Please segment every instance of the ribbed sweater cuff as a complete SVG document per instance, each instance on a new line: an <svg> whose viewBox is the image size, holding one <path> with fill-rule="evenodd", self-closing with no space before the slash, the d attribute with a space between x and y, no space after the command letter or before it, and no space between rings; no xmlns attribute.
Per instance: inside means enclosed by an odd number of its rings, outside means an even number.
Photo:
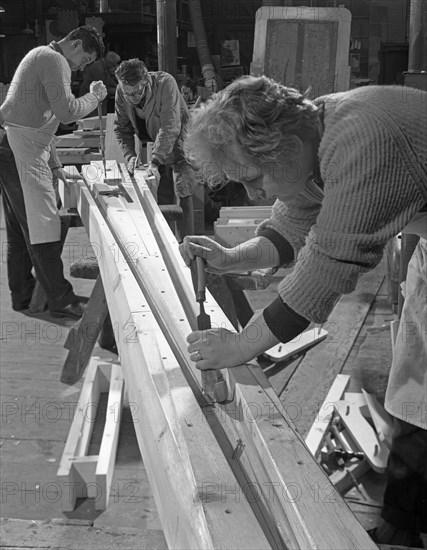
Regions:
<svg viewBox="0 0 427 550"><path fill-rule="evenodd" d="M284 343L290 341L304 331L309 326L310 322L293 310L278 296L263 312L263 316L266 323L270 330L278 340Z"/></svg>
<svg viewBox="0 0 427 550"><path fill-rule="evenodd" d="M271 228L267 227L260 230L260 232L256 235L264 237L271 241L277 250L279 254L279 267L291 263L294 259L294 250L290 243L279 233Z"/></svg>
<svg viewBox="0 0 427 550"><path fill-rule="evenodd" d="M281 282L278 289L280 296L284 302L288 304L290 308L297 311L312 322L321 324L327 321L328 317L342 293L331 290L331 288L325 286L312 270L307 273L295 272L295 270Z"/></svg>

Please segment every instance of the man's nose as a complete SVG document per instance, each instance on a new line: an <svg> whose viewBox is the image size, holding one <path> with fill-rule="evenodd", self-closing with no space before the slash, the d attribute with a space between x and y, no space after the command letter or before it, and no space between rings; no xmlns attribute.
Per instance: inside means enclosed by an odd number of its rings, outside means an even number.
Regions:
<svg viewBox="0 0 427 550"><path fill-rule="evenodd" d="M258 187L252 186L249 184L245 183L244 186L246 190L248 196L250 200L261 200L266 198L266 194L264 190L263 189Z"/></svg>

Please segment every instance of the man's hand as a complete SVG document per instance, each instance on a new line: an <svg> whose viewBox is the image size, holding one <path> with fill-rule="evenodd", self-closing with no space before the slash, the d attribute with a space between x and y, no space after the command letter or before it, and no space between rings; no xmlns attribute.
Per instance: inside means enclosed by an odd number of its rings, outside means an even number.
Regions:
<svg viewBox="0 0 427 550"><path fill-rule="evenodd" d="M196 367L200 370L231 368L243 364L252 359L252 356L245 357L241 348L241 335L223 327L211 329L204 331L195 331L189 334L187 338L188 345L187 349L190 354L190 360L196 363Z"/></svg>
<svg viewBox="0 0 427 550"><path fill-rule="evenodd" d="M136 156L132 157L131 157L127 164L127 170L130 176L133 176L135 170L137 158Z"/></svg>
<svg viewBox="0 0 427 550"><path fill-rule="evenodd" d="M67 174L63 168L61 167L57 167L52 169L54 187L57 188L60 179L64 184L64 185L68 187L69 186L69 182L67 180Z"/></svg>
<svg viewBox="0 0 427 550"><path fill-rule="evenodd" d="M150 176L154 176L154 179L155 177L157 188L160 182L160 173L157 165L152 163L149 163L147 171L147 175Z"/></svg>
<svg viewBox="0 0 427 550"><path fill-rule="evenodd" d="M180 245L179 250L187 266L189 266L192 260L197 256L203 257L206 262L206 270L213 273L222 274L232 272L232 267L235 262L235 256L234 249L226 248L207 236L186 236Z"/></svg>
<svg viewBox="0 0 427 550"><path fill-rule="evenodd" d="M107 89L106 87L102 81L93 81L90 85L90 93L94 94L97 98L99 102L103 101L107 95Z"/></svg>

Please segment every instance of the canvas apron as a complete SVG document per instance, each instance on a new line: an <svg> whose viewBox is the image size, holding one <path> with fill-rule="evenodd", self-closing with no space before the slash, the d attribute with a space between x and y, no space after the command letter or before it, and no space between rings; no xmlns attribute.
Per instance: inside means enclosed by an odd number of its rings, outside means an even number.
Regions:
<svg viewBox="0 0 427 550"><path fill-rule="evenodd" d="M5 124L9 144L14 156L23 192L30 240L32 245L60 241L61 231L60 218L57 206L57 201L53 184L53 175L48 163L50 156L50 145L54 138L54 134L58 125L58 119L53 115L42 127L34 128L9 124Z"/></svg>
<svg viewBox="0 0 427 550"><path fill-rule="evenodd" d="M399 328L394 349L385 402L385 409L394 416L411 424L427 430L427 236L422 230L415 232L421 237L409 263L404 292L405 301L400 321ZM421 229L427 226L422 224ZM411 231L415 233L414 226Z"/></svg>

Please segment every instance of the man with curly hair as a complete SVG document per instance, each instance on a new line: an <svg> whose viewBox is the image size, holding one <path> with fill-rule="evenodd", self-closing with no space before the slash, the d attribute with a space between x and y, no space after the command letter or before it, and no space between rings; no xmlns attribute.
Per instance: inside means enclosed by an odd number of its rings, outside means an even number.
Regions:
<svg viewBox="0 0 427 550"><path fill-rule="evenodd" d="M103 82L92 82L89 93L80 98L75 98L71 90L71 71L82 69L101 56L104 50L102 38L93 27L79 27L57 42L53 41L49 45L36 47L23 58L15 72L4 103L0 107L0 150L1 162L0 181L6 221L8 281L12 299L12 308L17 311L25 310L29 306L35 282L32 272L33 266L40 283L46 294L49 311L56 316L81 317L85 306L75 295L71 284L64 276L61 256L63 245L61 237L62 231L55 188L60 177L65 183L65 176L54 146L54 136L60 123L70 123L90 113L107 94Z"/></svg>
<svg viewBox="0 0 427 550"><path fill-rule="evenodd" d="M421 238L409 265L405 301L388 384L385 407L396 419L388 469L381 523L372 535L376 542L412 546L421 545L420 532L427 532L427 220L423 212L427 203L427 92L399 86L369 86L321 97L311 102L305 95L265 77L240 78L193 113L184 146L188 158L213 185L231 180L241 181L251 199L275 197L271 218L261 223L254 238L235 247L226 249L207 237L187 236L180 248L187 266L198 255L206 260L208 270L218 273L247 272L257 268L278 267L295 262L294 270L279 284L277 298L237 334L223 328L193 332L188 337L190 357L200 370L228 368L248 362L278 343L290 341L313 323L324 323L341 295L354 291L360 275L374 268L381 260L386 243L410 223ZM409 323L412 329L410 339L405 332Z"/></svg>

